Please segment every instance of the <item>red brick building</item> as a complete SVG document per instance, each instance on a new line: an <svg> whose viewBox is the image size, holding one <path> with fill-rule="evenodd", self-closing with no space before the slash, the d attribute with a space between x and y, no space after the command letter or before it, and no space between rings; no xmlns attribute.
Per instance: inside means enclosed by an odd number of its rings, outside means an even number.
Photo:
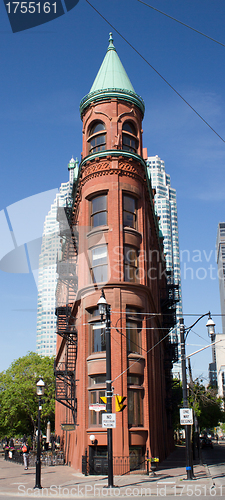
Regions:
<svg viewBox="0 0 225 500"><path fill-rule="evenodd" d="M117 54L110 33L109 48L89 94L81 102L80 109L83 126L83 147L78 179L74 187L73 205L59 211L60 230L62 239L62 261L58 263L59 279L57 293L58 334L56 364L56 434L61 436L67 460L76 470L82 471L82 457L86 452L89 458L90 470L107 455L107 431L101 427L102 412L97 412L89 409L89 404L102 403L101 397L105 395L106 366L105 331L100 320L97 305L103 287L111 313L111 353L114 394L125 397L123 411L116 412L116 427L113 431L113 457L130 457L131 465L143 461L147 454L164 458L173 448L173 433L171 424L170 389L173 348L167 335L174 322L173 285L168 286L163 253L163 243L154 209L153 194L148 176L142 148L142 121L144 113L144 102L135 92ZM112 405L115 413L115 396Z"/></svg>

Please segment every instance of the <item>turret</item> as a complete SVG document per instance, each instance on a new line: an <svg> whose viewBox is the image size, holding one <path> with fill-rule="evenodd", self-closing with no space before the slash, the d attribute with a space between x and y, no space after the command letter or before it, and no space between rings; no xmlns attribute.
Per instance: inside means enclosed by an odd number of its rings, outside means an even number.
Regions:
<svg viewBox="0 0 225 500"><path fill-rule="evenodd" d="M102 157L114 152L119 151L128 152L124 156L137 155L142 156L142 121L144 114L144 103L141 97L137 95L120 60L113 43L112 33L110 33L108 50L89 93L82 100L80 106L80 111L83 122L83 148L82 159L88 157L92 159L94 155Z"/></svg>

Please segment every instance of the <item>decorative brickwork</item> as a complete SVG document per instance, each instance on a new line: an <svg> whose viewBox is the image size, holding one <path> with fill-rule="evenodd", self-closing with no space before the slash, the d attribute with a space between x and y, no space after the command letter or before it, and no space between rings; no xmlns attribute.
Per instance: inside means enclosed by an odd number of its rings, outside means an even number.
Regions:
<svg viewBox="0 0 225 500"><path fill-rule="evenodd" d="M145 163L142 156L142 114L140 106L134 104L135 99L111 98L100 102L95 95L95 103L89 104L88 95L82 106L83 134L83 147L79 178L73 209L73 223L79 230L79 247L77 268L78 280L77 296L73 305L70 323L76 325L77 336L76 369L74 376L76 383L76 429L65 434L60 425L71 419L70 410L57 403L56 412L56 433L62 436L67 459L79 472L82 467L82 457L87 452L91 468L95 462L95 456L106 454L107 436L106 430L101 427L101 416L89 409L89 404L97 401L105 391L106 357L104 345L104 336L96 310L102 286L111 309L111 342L112 376L114 393L125 398L125 408L116 414L116 427L113 431L113 452L115 457L130 457L131 462L145 457L147 452L152 456L158 456L163 460L173 447L173 436L168 410L164 405L169 393L164 362L168 345L167 329L163 328L162 299L165 303L167 285L162 243L159 234L158 222L155 215L151 187L146 177ZM66 355L65 339L58 340L56 366L65 361ZM113 412L115 412L115 402L113 398ZM94 435L94 442L89 439Z"/></svg>

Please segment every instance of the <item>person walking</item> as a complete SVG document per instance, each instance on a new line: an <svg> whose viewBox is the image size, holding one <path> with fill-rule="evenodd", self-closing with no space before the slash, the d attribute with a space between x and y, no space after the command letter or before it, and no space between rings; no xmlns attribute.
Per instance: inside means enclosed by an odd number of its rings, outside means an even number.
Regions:
<svg viewBox="0 0 225 500"><path fill-rule="evenodd" d="M29 454L30 448L27 442L28 441L24 442L24 443L22 447L23 456L24 466L25 470L28 470L29 460Z"/></svg>

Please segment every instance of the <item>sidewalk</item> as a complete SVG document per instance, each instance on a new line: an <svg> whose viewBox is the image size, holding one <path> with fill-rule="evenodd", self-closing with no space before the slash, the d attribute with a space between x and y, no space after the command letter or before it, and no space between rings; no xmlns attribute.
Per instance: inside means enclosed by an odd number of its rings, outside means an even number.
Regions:
<svg viewBox="0 0 225 500"><path fill-rule="evenodd" d="M35 481L35 468L33 467L25 471L23 466L0 459L0 495L6 498L9 494L18 495L22 497L61 498L87 498L112 496L116 497L141 496L165 496L169 495L176 496L205 496L209 494L218 487L207 474L207 470L202 464L194 465L194 472L195 480L186 480L185 447L178 447L165 461L161 463L154 476L150 476L139 474L132 474L121 476L115 476L114 481L115 489L111 490L106 489L108 481L106 476L84 476L80 473L75 472L73 468L66 466L43 466L41 472L41 480L42 490L34 489Z"/></svg>

